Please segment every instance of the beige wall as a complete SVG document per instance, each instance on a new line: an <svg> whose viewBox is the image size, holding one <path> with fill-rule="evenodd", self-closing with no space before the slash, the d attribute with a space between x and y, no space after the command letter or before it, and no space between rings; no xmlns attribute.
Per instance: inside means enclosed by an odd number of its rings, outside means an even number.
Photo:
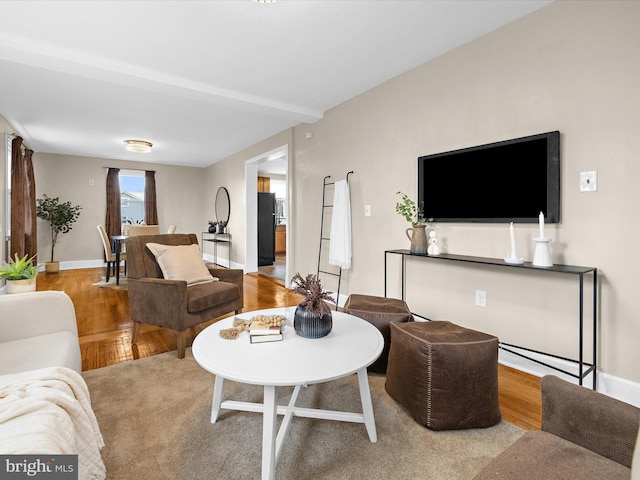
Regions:
<svg viewBox="0 0 640 480"><path fill-rule="evenodd" d="M204 194L203 168L183 167L75 156L35 153L34 158L34 170L36 181L36 194L39 199L44 194L82 206L82 210L78 221L69 233L59 236L55 251L55 259L64 262L102 259L103 251L96 228L100 224L104 225L106 208L106 170L104 166L126 169L144 169L155 170L156 188L158 207L158 220L161 231L165 231L170 224L177 224L177 231L198 234L206 228L203 202ZM38 245L39 261L50 261L50 228L42 221L38 219ZM93 187L88 183L93 179Z"/></svg>
<svg viewBox="0 0 640 480"><path fill-rule="evenodd" d="M215 219L214 202L218 188L222 186L227 188L230 198L230 214L228 230L233 238L231 261L239 265L245 265L245 242L246 230L245 205L246 201L245 176L245 162L265 153L287 144L291 151L291 130L287 130L255 146L238 153L210 167L206 171L205 180L204 209L208 219ZM209 244L204 246L206 253L212 253L213 249Z"/></svg>
<svg viewBox="0 0 640 480"><path fill-rule="evenodd" d="M604 372L640 383L638 339L640 331L640 306L636 300L635 274L639 262L633 252L640 230L632 212L640 202L640 191L635 184L640 164L637 160L640 100L637 93L640 77L637 47L640 43L640 2L559 1L388 82L327 112L321 121L287 130L204 170L79 157L39 154L34 155L38 197L45 193L83 205L83 212L76 227L61 239L55 255L62 261L97 259L102 254L94 226L104 222L104 165L156 169L161 228L177 222L179 231L201 231L214 216L214 197L219 186L226 186L231 196L230 230L234 238L232 262L244 264L245 208L244 161L285 144L289 145L292 213L289 226L291 272L316 272L322 180L327 174L338 180L352 169L353 269L344 273L342 293L383 294L384 249L408 248L404 220L394 212L397 190L416 196L416 157L428 154L557 129L562 133L562 224L548 227L555 262L599 267L600 293L599 363ZM539 274L505 273L505 269L464 267L419 261L410 263L408 301L413 311L435 318L443 318L500 335L501 339L564 355L576 356L577 288L574 280ZM502 258L509 247L505 225L435 224L443 252ZM516 234L519 252L530 260L536 226L517 225ZM579 171L598 170L598 192L587 194L578 192ZM473 306L475 288L487 291L487 309ZM391 294L398 294L399 274L394 266L390 276ZM39 251L46 251L49 241L39 223ZM372 205L372 217L363 217L364 204Z"/></svg>
<svg viewBox="0 0 640 480"><path fill-rule="evenodd" d="M555 262L599 267L600 293L599 363L604 372L640 383L639 361L640 307L636 299L636 272L640 263L634 253L640 227L632 212L640 202L640 191L635 184L640 166L637 160L640 103L637 47L640 43L640 2L560 1L392 80L327 112L321 122L295 127L291 144L294 216L292 272L316 272L323 176L343 178L350 169L355 172L352 178L353 268L343 276L343 294L354 292L378 295L383 294L384 250L410 246L403 230L408 226L394 211L397 190L417 195L416 160L418 156L558 129L562 135L562 224L548 227ZM443 318L498 334L501 339L564 355L577 356L577 279L485 268L456 266L419 261L409 264L409 303L413 311L435 318ZM508 229L503 225L435 224L444 252L502 258L509 248ZM209 177L237 175L237 188L242 188L242 161L274 147L273 138L207 169ZM517 225L516 234L519 253L531 260L535 225ZM579 171L598 170L598 193L579 193ZM485 309L474 307L474 289L487 290L488 305ZM390 275L391 294L399 294L399 274L394 266ZM364 204L372 205L372 217L364 217Z"/></svg>

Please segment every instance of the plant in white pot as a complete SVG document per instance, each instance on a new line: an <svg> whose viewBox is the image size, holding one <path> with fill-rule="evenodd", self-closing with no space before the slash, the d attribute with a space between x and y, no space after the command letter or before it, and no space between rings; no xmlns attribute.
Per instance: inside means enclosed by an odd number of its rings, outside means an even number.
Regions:
<svg viewBox="0 0 640 480"><path fill-rule="evenodd" d="M69 201L61 203L58 197L52 198L44 194L42 198L37 199L36 213L37 217L49 223L51 230L51 261L45 263L45 272L52 273L59 271L59 262L54 260L54 250L59 234L67 233L71 230L73 225L77 220L80 214L81 206L77 205L73 206Z"/></svg>
<svg viewBox="0 0 640 480"><path fill-rule="evenodd" d="M7 293L22 293L36 290L36 278L38 274L38 266L33 263L35 256L29 258L27 254L23 258L19 258L17 252L14 259L9 258L9 262L0 266L0 278L4 278L7 283Z"/></svg>

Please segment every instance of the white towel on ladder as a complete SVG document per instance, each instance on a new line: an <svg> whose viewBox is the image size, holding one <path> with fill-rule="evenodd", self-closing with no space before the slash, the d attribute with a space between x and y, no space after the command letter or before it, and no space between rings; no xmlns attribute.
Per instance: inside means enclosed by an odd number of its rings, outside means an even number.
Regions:
<svg viewBox="0 0 640 480"><path fill-rule="evenodd" d="M349 186L347 180L340 180L335 182L331 229L329 256L329 264L337 266L347 270L351 267L352 247L351 216Z"/></svg>

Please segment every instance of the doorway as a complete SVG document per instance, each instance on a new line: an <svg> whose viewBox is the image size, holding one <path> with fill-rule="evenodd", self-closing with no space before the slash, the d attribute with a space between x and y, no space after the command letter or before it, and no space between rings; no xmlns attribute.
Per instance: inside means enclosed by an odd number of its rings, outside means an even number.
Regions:
<svg viewBox="0 0 640 480"><path fill-rule="evenodd" d="M255 272L284 281L286 287L289 287L289 257L291 249L291 241L287 231L291 231L290 183L288 173L288 145L284 145L271 151L255 157L245 162L246 212L246 254L245 273ZM276 202L273 223L275 228L276 240L275 257L272 264L259 266L259 258L258 225L259 221L258 212L258 192L266 190L264 186L259 187L258 177L263 183L266 178L271 179L269 192L274 193Z"/></svg>

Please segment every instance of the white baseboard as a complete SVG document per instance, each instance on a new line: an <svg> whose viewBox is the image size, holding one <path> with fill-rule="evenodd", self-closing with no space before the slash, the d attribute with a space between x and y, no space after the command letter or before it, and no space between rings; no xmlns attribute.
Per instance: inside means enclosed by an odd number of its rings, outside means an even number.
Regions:
<svg viewBox="0 0 640 480"><path fill-rule="evenodd" d="M602 372L597 372L596 388L598 392L636 406L640 408L640 384ZM506 351L499 349L499 363L539 377L549 374L555 375L565 380L575 384L579 383L578 379L569 375ZM521 353L553 366L568 371L577 375L577 364L546 355L529 352L522 350ZM593 382L593 374L591 373L584 378L582 383L585 388L592 388ZM518 351L516 347L508 347L513 350Z"/></svg>
<svg viewBox="0 0 640 480"><path fill-rule="evenodd" d="M60 262L60 268L63 270L77 269L88 268L106 268L106 262L101 259L99 260L72 261L66 262ZM121 265L124 265L124 262L121 262Z"/></svg>
<svg viewBox="0 0 640 480"><path fill-rule="evenodd" d="M636 406L640 408L640 383L634 382L599 371L597 371L596 391ZM569 375L504 350L499 349L499 363L536 376L541 377L548 374L552 374L572 383L579 384L578 379ZM576 363L556 358L545 354L535 353L513 347L508 347L511 349L550 365L572 373L578 376L578 368ZM593 388L593 378L592 373L584 378L582 384L587 388ZM427 321L427 319L414 314L415 321Z"/></svg>
<svg viewBox="0 0 640 480"><path fill-rule="evenodd" d="M89 268L106 268L106 262L103 260L83 260L79 261L60 261L60 270L67 270ZM44 272L46 267L42 263L39 267L39 272ZM120 263L123 264L123 262Z"/></svg>
<svg viewBox="0 0 640 480"><path fill-rule="evenodd" d="M346 302L347 298L348 300L348 295L344 295L340 294L338 298L337 303L339 307L343 307ZM334 299L335 301L335 297L334 295Z"/></svg>
<svg viewBox="0 0 640 480"><path fill-rule="evenodd" d="M228 259L218 256L217 261L217 265L232 269L242 269L244 272L244 265L229 261ZM206 253L203 255L203 259L210 263L214 263L214 256Z"/></svg>

